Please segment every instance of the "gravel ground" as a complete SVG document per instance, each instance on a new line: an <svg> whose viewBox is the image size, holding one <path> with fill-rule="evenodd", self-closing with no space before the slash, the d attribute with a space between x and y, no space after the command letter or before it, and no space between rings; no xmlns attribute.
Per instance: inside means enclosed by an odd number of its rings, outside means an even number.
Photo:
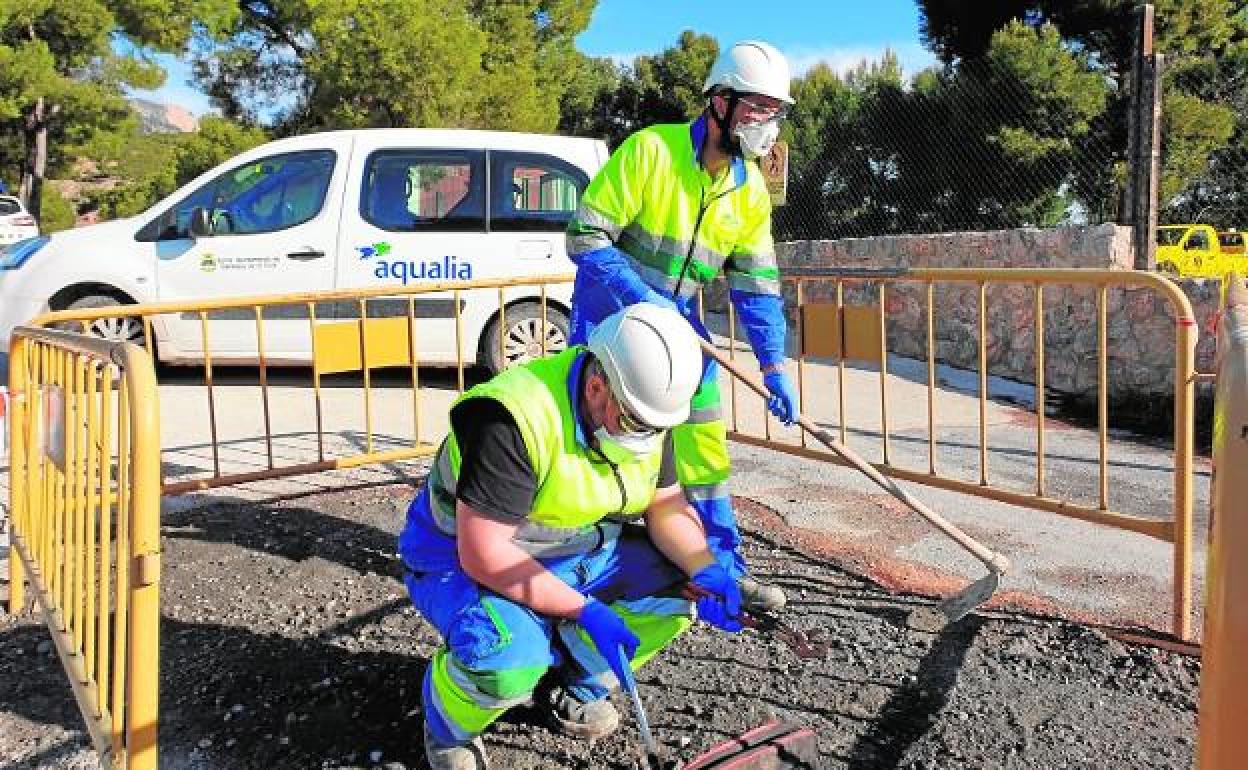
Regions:
<svg viewBox="0 0 1248 770"><path fill-rule="evenodd" d="M1192 765L1199 662L1169 653L1124 645L1092 628L1017 615L973 616L937 635L914 630L905 623L910 611L927 600L892 594L829 565L787 531L761 530L756 517L749 536L749 558L760 574L785 586L793 599L788 621L831 642L826 660L801 660L779 641L749 632L734 637L697 627L640 673L639 681L658 740L685 759L774 715L811 725L820 736L821 768L933 770L937 768L1188 768ZM386 485L260 504L221 504L166 514L164 532L161 724L161 767L193 769L421 768L419 682L437 636L410 608L391 553L411 487ZM0 768L83 768L96 766L70 690L40 620L2 617L0 626ZM536 706L512 710L486 737L495 768L635 768L636 732L625 698L616 698L625 719L625 729L593 744L555 735Z"/></svg>

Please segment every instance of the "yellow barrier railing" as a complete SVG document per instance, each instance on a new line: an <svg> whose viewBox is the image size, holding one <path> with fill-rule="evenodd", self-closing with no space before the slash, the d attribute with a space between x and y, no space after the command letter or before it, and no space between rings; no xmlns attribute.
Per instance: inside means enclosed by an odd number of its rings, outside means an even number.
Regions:
<svg viewBox="0 0 1248 770"><path fill-rule="evenodd" d="M10 559L10 609L23 608L27 580L40 606L103 767L148 770L157 768L157 739L160 546L159 541L159 414L152 360L138 347L55 330L20 327L12 333L9 366L11 417L10 513L13 525Z"/></svg>
<svg viewBox="0 0 1248 770"><path fill-rule="evenodd" d="M167 316L197 317L203 357L200 364L206 401L207 443L211 469L192 479L163 480L162 493L170 495L211 488L419 458L433 454L442 436L425 437L422 432L423 395L418 369L424 363L416 347L432 318L421 317L414 303L423 295L439 294L449 298L453 310L456 389L461 393L466 387L466 369L476 363L476 351L466 336L461 312L466 294L496 289L498 303L493 319L499 329L507 330L508 310L516 299L507 295L508 288L538 287L537 335L529 341L530 355L545 355L555 325L546 316L554 311L546 294L550 286L571 284L573 274L527 278L423 283L418 286L343 290L295 294L129 305L47 313L31 321L34 326L86 329L91 321L107 318L141 318L148 353L155 356L156 335L152 331ZM214 351L213 323L229 312L254 327L254 354L231 358L230 363L254 363L257 367L262 431L247 438L258 446L247 450L252 456L262 454L263 462L238 462L247 469L223 467L223 444L218 417L219 366ZM306 319L307 360L281 363L311 364L310 383L312 394L306 427L299 425L298 436L315 434L315 452L304 452L302 447L285 446L282 458L275 449L270 373L274 365L268 352L273 317ZM327 444L327 408L323 377L350 372L363 376L363 396L358 415L363 423L363 451L338 451ZM409 368L412 394L410 436L396 438L394 425L386 425L385 448L380 448L374 408L376 396L372 370L390 367ZM318 305L349 307L351 321L318 318ZM498 333L498 360L510 359L508 333ZM381 303L388 303L388 316L378 317ZM532 302L532 288L524 295Z"/></svg>
<svg viewBox="0 0 1248 770"><path fill-rule="evenodd" d="M423 424L418 342L425 326L414 305L417 296L441 292L454 300L455 390L463 392L472 351L466 351L460 308L463 292L497 289L497 328L506 329L510 287L541 286L540 323L532 355L547 353L547 287L571 281L571 275L528 279L433 283L416 286L110 307L44 314L34 322L44 327L126 317L142 319L148 350L50 329L22 328L12 344L13 439L14 597L20 607L23 577L28 575L48 618L96 746L111 767L155 767L159 554L158 495L431 456L441 435ZM845 439L845 359L870 358L880 363L879 404L884 458L876 467L891 476L1144 533L1174 544L1174 635L1189 639L1195 321L1187 298L1172 282L1148 273L1071 270L932 270L875 272L789 271L784 279L796 282L799 399L809 398L807 339L818 337L836 346L840 431ZM1169 521L1127 515L1109 509L1106 291L1127 286L1153 290L1170 302L1175 322L1174 517ZM1045 482L1045 288L1056 285L1087 285L1097 290L1099 497L1096 507L1050 496ZM986 334L990 285L1019 284L1034 290L1036 406L1035 488L1028 494L995 485L988 466ZM937 472L934 287L941 283L970 284L979 295L979 484ZM160 461L158 394L152 363L154 325L166 314L189 314L199 321L211 464L202 477L164 483ZM900 468L889 449L888 296L903 282L917 283L925 299L927 350L927 469ZM212 315L233 311L253 326L263 432L252 437L263 444L262 468L234 472L223 466L213 354ZM293 307L306 318L312 397L308 434L316 434L313 459L291 458L276 451L277 432L271 408L267 320ZM412 432L396 447L383 449L375 423L373 368L410 368ZM358 450L334 455L323 377L345 372L362 374L364 440ZM808 448L804 433L795 444L774 439L764 408L762 436L741 429L735 380L731 392L732 438L794 454L836 461L832 454ZM803 301L810 282L834 282L835 312ZM879 304L862 307L844 302L844 286L867 281ZM354 305L351 321L318 319L317 307L329 301ZM375 303L399 300L404 311L375 318ZM811 323L837 323L829 334L814 334ZM498 334L499 360L507 360L507 334ZM730 350L735 357L735 320L729 307Z"/></svg>
<svg viewBox="0 0 1248 770"><path fill-rule="evenodd" d="M870 359L879 364L879 410L883 458L878 468L895 477L1138 532L1173 544L1172 630L1179 639L1191 639L1191 537L1195 323L1189 300L1175 284L1156 274L1128 271L1016 269L815 270L786 270L784 280L796 284L799 395L807 397L806 363L809 339L828 344L846 346L830 353L837 358L838 414L842 441L846 439L845 359ZM573 275L533 278L428 283L423 285L124 306L48 313L35 320L36 325L83 323L103 318L141 318L151 352L153 322L174 313L198 318L203 354L202 368L210 465L195 478L164 479L163 492L168 494L425 457L434 452L442 433L421 426L428 389L420 386L417 340L428 338L427 321L414 310L417 296L435 294L454 300L455 390L466 388L465 370L476 356L465 336L460 310L467 293L497 290L496 322L505 329L511 287L541 287L541 330L549 329L547 287L568 284ZM1127 287L1150 290L1169 302L1175 325L1174 462L1173 518L1167 520L1123 513L1111 509L1109 474L1107 291ZM1047 482L1045 289L1067 285L1090 287L1096 291L1098 481L1095 506L1053 495ZM989 288L1013 285L1032 291L1035 398L1035 478L1032 492L1006 488L990 478L987 409ZM977 480L956 479L937 471L935 286L964 285L978 292L979 451ZM909 289L925 309L927 345L927 468L903 468L892 455L888 363L889 301ZM254 327L254 363L258 365L262 432L251 436L242 467L224 468L213 347L213 319L230 312ZM312 402L306 412L310 424L288 435L279 457L271 413L266 318L306 318ZM351 406L363 423L361 444L336 452L328 446L323 377L348 371L363 375L362 402ZM412 396L410 435L394 436L397 426L389 422L384 437L376 431L374 368L409 367ZM759 432L742 428L735 381L731 384L732 439L828 460L827 453L807 447L804 433L798 445L772 439L771 423L765 416ZM834 284L835 305L805 302L808 286ZM318 319L317 308L327 303L351 306L352 321ZM846 287L869 290L875 301L865 306L845 301ZM314 453L291 445L290 438L315 434ZM376 303L391 302L388 317L377 317ZM499 360L505 359L506 334L498 334ZM811 333L829 322L838 325L835 333ZM729 335L735 335L735 320L729 305ZM540 352L545 354L547 334L542 331ZM341 419L341 405L332 413Z"/></svg>
<svg viewBox="0 0 1248 770"><path fill-rule="evenodd" d="M1198 770L1236 770L1243 767L1248 751L1248 733L1243 729L1248 707L1248 599L1248 357L1248 288L1239 275L1232 275L1219 324L1217 389L1215 399L1214 438L1215 473L1212 500L1205 621L1197 761Z"/></svg>
<svg viewBox="0 0 1248 770"><path fill-rule="evenodd" d="M839 270L823 268L786 270L783 280L796 284L799 401L810 403L807 357L835 359L836 419L843 444L855 420L846 407L846 360L868 361L878 367L880 461L875 467L893 477L1146 534L1173 544L1172 633L1181 640L1191 640L1191 576L1196 322L1189 299L1172 281L1146 272L1069 269L943 269ZM1150 290L1170 304L1174 323L1173 516L1168 520L1126 514L1111 509L1109 474L1108 290L1127 287ZM1046 384L1045 289L1068 286L1090 287L1096 294L1097 435L1098 439L1096 505L1088 505L1053 495L1046 478ZM1035 394L1034 485L1029 493L995 483L989 466L988 409L990 287L1014 286L1033 293L1031 305ZM945 476L938 467L935 286L966 286L977 293L978 318L966 323L977 342L978 428L976 481ZM898 407L890 397L888 311L890 300L901 296L919 308L920 336L926 336L926 468L901 468L891 446L890 410ZM808 448L804 430L795 442L776 440L765 407L760 406L761 430L756 419L748 429L740 424L751 413L738 409L736 381L730 383L731 424L729 436L735 440L797 455L843 463L830 452ZM834 301L820 304L806 301L813 283ZM731 350L736 351L735 322L730 305ZM847 302L847 286L859 295L856 303Z"/></svg>

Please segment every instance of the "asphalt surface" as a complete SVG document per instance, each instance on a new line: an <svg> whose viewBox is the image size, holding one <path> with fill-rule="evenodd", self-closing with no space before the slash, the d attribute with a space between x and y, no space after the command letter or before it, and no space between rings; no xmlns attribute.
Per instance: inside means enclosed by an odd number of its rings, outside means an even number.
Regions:
<svg viewBox="0 0 1248 770"><path fill-rule="evenodd" d="M930 601L880 588L832 565L837 540L786 526L766 507L743 502L748 557L759 575L784 587L792 601L784 620L827 646L819 659L801 659L779 637L751 632L733 636L697 626L639 672L638 681L657 737L670 756L685 760L760 723L777 718L809 726L818 735L818 769L857 770L996 768L1188 768L1192 765L1199 663L1164 651L1129 646L1085 626L1014 614L977 614L950 628L915 627L914 612L932 609ZM279 501L221 503L167 512L162 530L161 767L171 770L423 769L419 683L438 638L405 597L391 550L413 486L388 484L298 496ZM5 768L61 770L96 766L62 671L38 618L0 618L0 757ZM592 744L556 734L540 702L508 712L485 736L494 767L522 770L629 770L637 766L637 731L625 699L616 697L624 728Z"/></svg>

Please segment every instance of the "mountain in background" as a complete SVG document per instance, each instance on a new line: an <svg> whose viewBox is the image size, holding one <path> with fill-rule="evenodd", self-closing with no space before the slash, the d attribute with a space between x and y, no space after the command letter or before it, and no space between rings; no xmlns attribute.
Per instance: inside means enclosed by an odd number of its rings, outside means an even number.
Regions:
<svg viewBox="0 0 1248 770"><path fill-rule="evenodd" d="M149 133L166 133L193 132L198 129L198 120L194 115L184 108L176 105L164 104L137 98L131 98L130 103L140 118L142 130Z"/></svg>

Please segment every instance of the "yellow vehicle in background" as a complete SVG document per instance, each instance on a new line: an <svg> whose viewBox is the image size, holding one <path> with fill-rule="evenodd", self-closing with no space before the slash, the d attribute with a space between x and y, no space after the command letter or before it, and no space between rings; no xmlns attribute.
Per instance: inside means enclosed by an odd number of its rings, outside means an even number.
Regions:
<svg viewBox="0 0 1248 770"><path fill-rule="evenodd" d="M1187 277L1220 277L1234 270L1243 271L1248 267L1248 256L1245 252L1245 242L1243 234L1235 231L1219 232L1209 225L1199 224L1178 224L1158 227L1156 235L1156 260L1158 270L1172 274Z"/></svg>

